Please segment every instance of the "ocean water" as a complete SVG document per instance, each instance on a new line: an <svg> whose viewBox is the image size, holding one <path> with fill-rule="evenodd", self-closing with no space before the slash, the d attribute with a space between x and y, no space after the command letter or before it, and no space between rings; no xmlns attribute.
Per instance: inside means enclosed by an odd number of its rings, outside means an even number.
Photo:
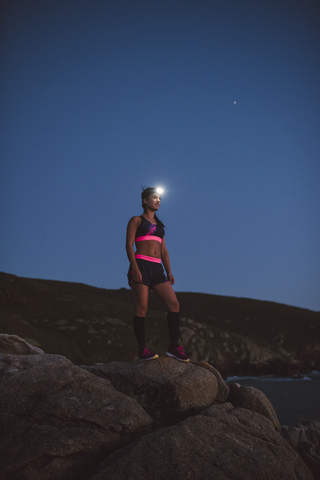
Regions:
<svg viewBox="0 0 320 480"><path fill-rule="evenodd" d="M262 391L271 402L278 417L280 424L291 426L301 419L314 420L320 420L320 372L314 371L307 375L287 377L266 376L256 377L230 377L225 381L228 384L235 382L241 385L254 387Z"/></svg>

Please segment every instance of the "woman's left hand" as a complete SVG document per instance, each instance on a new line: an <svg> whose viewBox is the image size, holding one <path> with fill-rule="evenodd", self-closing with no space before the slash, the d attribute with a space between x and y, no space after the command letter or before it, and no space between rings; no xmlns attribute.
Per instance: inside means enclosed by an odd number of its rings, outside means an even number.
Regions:
<svg viewBox="0 0 320 480"><path fill-rule="evenodd" d="M172 274L168 274L167 277L169 281L170 285L174 285L175 283L175 279Z"/></svg>

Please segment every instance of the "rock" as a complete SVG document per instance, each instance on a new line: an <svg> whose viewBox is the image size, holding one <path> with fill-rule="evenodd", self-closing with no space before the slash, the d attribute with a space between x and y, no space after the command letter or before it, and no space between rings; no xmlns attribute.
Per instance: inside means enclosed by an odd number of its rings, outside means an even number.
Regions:
<svg viewBox="0 0 320 480"><path fill-rule="evenodd" d="M128 363L122 362L113 362L105 364L97 364L92 367L82 367L99 376L109 379L114 387L121 392L136 399L139 403L153 419L157 427L176 423L190 415L194 414L212 404L218 394L218 380L213 374L206 370L190 363L184 363L167 357L145 362Z"/></svg>
<svg viewBox="0 0 320 480"><path fill-rule="evenodd" d="M18 337L2 335L0 339L3 351L11 352L0 354L0 478L4 480L110 480L151 478L155 480L184 478L194 480L212 479L221 480L246 480L250 479L269 480L312 480L312 470L315 480L318 474L319 422L304 421L290 434L288 426L281 435L277 430L277 423L267 399L259 390L234 384L230 385L229 402L224 401L228 392L218 372L206 363L182 363L168 357L141 363L128 363L116 362L80 368L62 356L45 354ZM296 449L284 438L286 432Z"/></svg>
<svg viewBox="0 0 320 480"><path fill-rule="evenodd" d="M283 348L283 344L287 337L280 333L271 339L269 344L256 336L252 339L246 335L241 335L237 327L236 331L222 328L217 328L211 324L205 323L182 317L181 320L181 340L189 354L192 361L204 361L216 366L225 378L231 375L251 375L264 374L270 372L276 372L284 374L292 374L298 372L302 367L302 363L293 357L292 353L287 351ZM312 358L317 358L317 354L314 350L311 354ZM307 352L306 358L311 358ZM245 320L250 322L249 317ZM232 322L226 320L227 324Z"/></svg>
<svg viewBox="0 0 320 480"><path fill-rule="evenodd" d="M269 480L312 480L312 474L299 456L274 428L273 424L262 415L242 408L234 408L232 404L210 407L212 415L197 415L173 426L158 430L141 438L111 455L96 474L89 480L117 480L127 478L138 480L142 478L152 478L156 480L176 480L182 478L193 480L213 479L218 480L246 480L250 479Z"/></svg>
<svg viewBox="0 0 320 480"><path fill-rule="evenodd" d="M280 431L281 429L279 421L271 403L267 398L264 393L257 389L253 387L245 386L241 386L236 383L234 383L229 386L230 391L228 401L232 403L236 407L241 407L259 413L269 419L273 424L276 430Z"/></svg>
<svg viewBox="0 0 320 480"><path fill-rule="evenodd" d="M0 334L0 353L5 354L24 355L41 354L45 354L41 349L30 344L23 339L15 335Z"/></svg>
<svg viewBox="0 0 320 480"><path fill-rule="evenodd" d="M313 474L315 480L320 480L320 421L315 421L301 420L292 427L282 426L281 431L283 438L287 440L289 443L300 455Z"/></svg>
<svg viewBox="0 0 320 480"><path fill-rule="evenodd" d="M136 401L116 391L108 380L100 378L74 365L62 356L38 354L33 353L26 355L1 355L0 360L0 478L8 480L50 480L62 479L75 480L87 479L106 456L150 429L151 419ZM15 346L26 348L24 343L12 339Z"/></svg>
<svg viewBox="0 0 320 480"><path fill-rule="evenodd" d="M209 371L217 378L218 384L218 393L216 398L215 401L223 403L227 401L229 394L229 388L224 381L219 371L216 369L211 365L206 362L202 361L196 361L191 363L195 364L194 365L202 367Z"/></svg>
<svg viewBox="0 0 320 480"><path fill-rule="evenodd" d="M312 473L315 480L320 480L320 454L319 449L315 449L314 445L309 442L300 442L297 447L297 451L300 455Z"/></svg>
<svg viewBox="0 0 320 480"><path fill-rule="evenodd" d="M299 420L293 427L282 426L281 431L283 436L290 444L292 447L296 448L300 442L309 442L314 445L318 449L320 449L320 421L309 421L305 419Z"/></svg>

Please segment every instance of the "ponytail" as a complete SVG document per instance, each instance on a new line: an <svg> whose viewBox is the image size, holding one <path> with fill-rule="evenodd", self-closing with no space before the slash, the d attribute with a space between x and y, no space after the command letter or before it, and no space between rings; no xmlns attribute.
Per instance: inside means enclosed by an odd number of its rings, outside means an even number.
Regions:
<svg viewBox="0 0 320 480"><path fill-rule="evenodd" d="M155 213L154 217L158 225L159 225L163 228L165 228L165 226L162 221L158 218L156 214Z"/></svg>

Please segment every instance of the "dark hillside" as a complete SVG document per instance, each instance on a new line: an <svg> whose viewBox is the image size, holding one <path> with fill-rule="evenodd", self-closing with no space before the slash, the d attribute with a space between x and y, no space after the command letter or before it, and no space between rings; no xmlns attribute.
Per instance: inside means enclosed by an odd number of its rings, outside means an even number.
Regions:
<svg viewBox="0 0 320 480"><path fill-rule="evenodd" d="M195 293L178 292L181 309L181 339L189 355L195 360L205 360L217 367L224 375L260 373L298 373L320 368L320 313L270 302ZM115 360L132 361L136 356L136 348L131 322L133 311L133 303L131 291L127 289L107 290L76 283L23 278L0 272L0 332L19 335L48 353L62 354L77 364L90 364ZM150 347L157 349L159 355L164 355L168 340L166 325L166 314L160 301L151 293L150 297L147 328Z"/></svg>

